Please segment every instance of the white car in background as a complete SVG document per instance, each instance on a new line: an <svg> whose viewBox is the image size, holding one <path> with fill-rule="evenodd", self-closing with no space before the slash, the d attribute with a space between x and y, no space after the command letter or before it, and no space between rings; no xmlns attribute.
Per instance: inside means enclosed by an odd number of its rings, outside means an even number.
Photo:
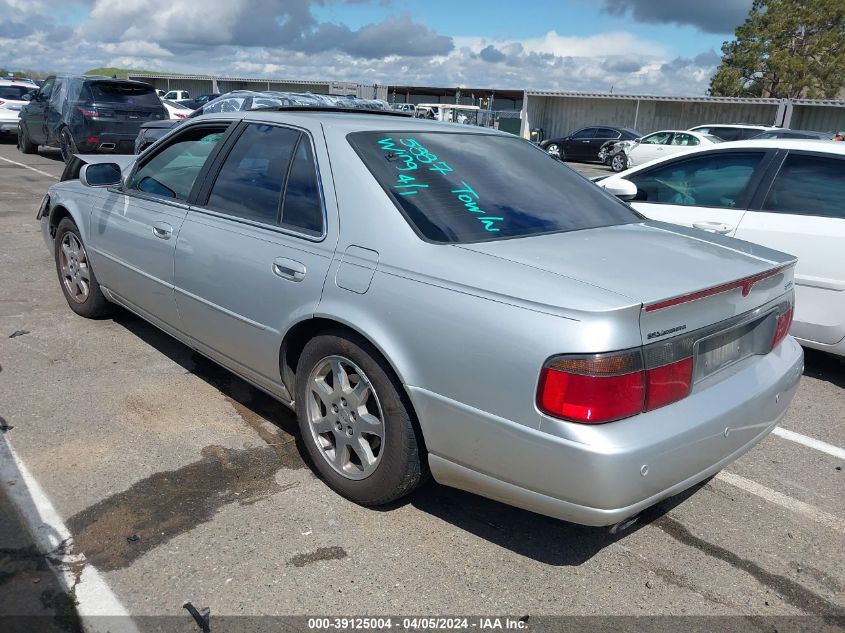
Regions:
<svg viewBox="0 0 845 633"><path fill-rule="evenodd" d="M180 101L187 101L191 99L189 92L185 90L171 90L166 93L162 98L163 100Z"/></svg>
<svg viewBox="0 0 845 633"><path fill-rule="evenodd" d="M627 167L632 167L653 160L690 149L702 145L710 145L721 142L720 138L696 132L681 130L663 130L645 136L634 142L626 151L627 159Z"/></svg>
<svg viewBox="0 0 845 633"><path fill-rule="evenodd" d="M706 124L693 127L688 130L702 134L715 136L724 141L732 141L747 140L755 137L761 133L781 129L776 127L763 125L751 124Z"/></svg>
<svg viewBox="0 0 845 633"><path fill-rule="evenodd" d="M629 201L634 208L648 218L688 226L745 240L798 256L795 276L796 308L791 333L805 346L845 356L845 188L845 144L826 141L785 139L762 139L708 145L644 164L626 171L596 180L597 184Z"/></svg>
<svg viewBox="0 0 845 633"><path fill-rule="evenodd" d="M22 107L28 103L27 97L37 91L39 87L32 81L0 80L0 134L17 134L18 130L19 114Z"/></svg>
<svg viewBox="0 0 845 633"><path fill-rule="evenodd" d="M162 99L162 102L168 113L170 119L186 119L193 111L192 109L188 108L181 104L170 100Z"/></svg>

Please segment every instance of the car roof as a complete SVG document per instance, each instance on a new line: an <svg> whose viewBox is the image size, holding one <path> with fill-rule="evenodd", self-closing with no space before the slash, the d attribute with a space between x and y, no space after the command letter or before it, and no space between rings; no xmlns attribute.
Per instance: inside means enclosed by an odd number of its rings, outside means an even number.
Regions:
<svg viewBox="0 0 845 633"><path fill-rule="evenodd" d="M691 127L690 130L695 131L699 128L710 127L717 127L741 129L767 130L780 129L775 126L771 126L762 124L727 123L712 123L710 124L702 124Z"/></svg>
<svg viewBox="0 0 845 633"><path fill-rule="evenodd" d="M521 138L510 134L489 128L410 117L390 110L384 111L365 112L353 110L341 111L334 109L316 107L309 109L283 108L277 109L264 109L240 111L228 113L216 113L206 114L196 117L192 121L220 119L239 119L296 124L306 124L318 121L326 129L335 129L343 133L362 131L402 131L406 130L440 132L446 131L503 136L514 138Z"/></svg>
<svg viewBox="0 0 845 633"><path fill-rule="evenodd" d="M820 152L845 155L845 142L838 142L830 140L814 139L777 138L775 139L751 139L739 141L732 141L720 143L716 146L719 150L737 148L752 148L798 150Z"/></svg>

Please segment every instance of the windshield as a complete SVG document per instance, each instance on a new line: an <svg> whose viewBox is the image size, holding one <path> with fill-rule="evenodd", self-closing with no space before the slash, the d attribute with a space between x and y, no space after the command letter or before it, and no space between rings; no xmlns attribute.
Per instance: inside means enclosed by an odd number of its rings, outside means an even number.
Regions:
<svg viewBox="0 0 845 633"><path fill-rule="evenodd" d="M161 107L161 100L151 86L122 83L96 82L89 85L93 101L100 103L118 103L128 105Z"/></svg>
<svg viewBox="0 0 845 633"><path fill-rule="evenodd" d="M546 153L521 138L482 134L392 132L364 132L349 134L349 141L367 167L419 235L430 241L449 243L477 242L584 229L640 221L631 209Z"/></svg>

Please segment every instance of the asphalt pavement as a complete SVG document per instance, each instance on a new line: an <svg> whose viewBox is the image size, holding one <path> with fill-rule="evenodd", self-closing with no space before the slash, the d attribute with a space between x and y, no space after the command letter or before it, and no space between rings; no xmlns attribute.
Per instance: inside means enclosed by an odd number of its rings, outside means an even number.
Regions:
<svg viewBox="0 0 845 633"><path fill-rule="evenodd" d="M128 312L96 322L78 317L68 308L59 289L52 257L43 244L35 218L39 200L63 170L56 154L24 155L6 143L0 147L0 451L3 489L21 504L31 537L9 519L0 525L0 597L8 581L34 585L33 558L11 564L6 550L32 552L32 543L63 543L51 555L67 562L53 594L66 617L127 613L139 630L154 630L169 615L169 630L200 630L182 603L210 609L211 631L222 616L295 615L511 615L533 624L549 616L723 616L739 630L839 630L845 608L845 363L810 351L797 396L781 426L797 436L772 435L710 482L651 508L633 528L621 534L561 522L431 483L403 502L378 510L361 508L336 495L307 469L290 411ZM44 610L37 591L12 606L0 598L0 615ZM605 167L572 165L595 176ZM0 494L0 510L11 518L9 503Z"/></svg>

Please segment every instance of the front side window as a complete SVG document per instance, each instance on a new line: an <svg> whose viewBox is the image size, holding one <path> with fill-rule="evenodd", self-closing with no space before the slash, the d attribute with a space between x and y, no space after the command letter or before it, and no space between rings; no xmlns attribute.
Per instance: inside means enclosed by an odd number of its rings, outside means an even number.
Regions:
<svg viewBox="0 0 845 633"><path fill-rule="evenodd" d="M641 144L652 144L665 145L669 144L672 134L671 132L659 132L645 137L641 140Z"/></svg>
<svg viewBox="0 0 845 633"><path fill-rule="evenodd" d="M187 200L198 176L209 156L225 134L226 126L217 127L198 126L181 134L135 172L128 183L127 188L162 197L183 201Z"/></svg>
<svg viewBox="0 0 845 633"><path fill-rule="evenodd" d="M248 125L238 139L221 168L208 199L208 206L242 218L273 224L278 222L282 193L293 155L301 133L293 129L271 125L254 123Z"/></svg>
<svg viewBox="0 0 845 633"><path fill-rule="evenodd" d="M682 205L735 208L742 203L750 181L763 156L763 152L712 153L698 157L675 160L647 170L627 178L637 185L638 192L634 200L639 201Z"/></svg>
<svg viewBox="0 0 845 633"><path fill-rule="evenodd" d="M768 193L762 208L764 211L845 219L845 160L827 156L821 157L791 153L785 160Z"/></svg>
<svg viewBox="0 0 845 633"><path fill-rule="evenodd" d="M50 78L44 82L39 91L39 97L45 100L49 99L52 93L54 84L55 82L55 78Z"/></svg>
<svg viewBox="0 0 845 633"><path fill-rule="evenodd" d="M558 161L549 161L547 154L525 140L514 137L484 134L388 131L350 133L348 140L371 173L422 239L444 243L459 243L485 241L577 230L636 222L640 219L631 209Z"/></svg>

